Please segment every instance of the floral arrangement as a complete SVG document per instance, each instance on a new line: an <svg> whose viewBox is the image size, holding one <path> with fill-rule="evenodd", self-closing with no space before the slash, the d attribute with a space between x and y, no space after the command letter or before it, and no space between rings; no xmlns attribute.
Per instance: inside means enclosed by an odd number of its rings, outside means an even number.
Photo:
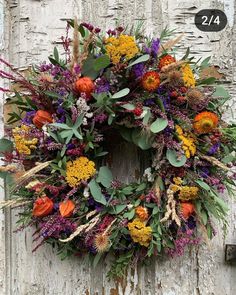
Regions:
<svg viewBox="0 0 236 295"><path fill-rule="evenodd" d="M210 58L196 61L188 49L184 57L177 59L178 43L182 36L172 38L173 31L165 29L159 38L150 38L144 35L140 26L129 28L118 27L105 33L87 23L79 24L75 20L68 22L67 35L62 38L64 53L60 56L56 47L48 62L33 66L24 72L18 71L6 61L0 60L9 71L0 70L0 77L11 80L11 89L0 89L7 93L7 118L5 137L0 140L0 151L4 164L0 169L0 175L8 182L11 198L1 203L2 207L20 207L19 220L19 230L31 226L36 229L33 235L34 250L46 242L56 247L62 258L72 255L89 255L96 265L103 256L110 252L115 253L109 276L123 276L128 266L153 256L171 256L182 255L187 246L203 243L215 235L214 222L219 219L225 228L227 224L226 216L228 209L221 195L225 190L232 194L236 174L233 170L235 162L236 126L222 121L223 107L230 94L218 83L222 76L215 67L209 64ZM106 148L112 135L137 146L148 158L148 164L138 182L124 184L114 177L108 165ZM68 30L73 26L73 41L68 36Z"/></svg>

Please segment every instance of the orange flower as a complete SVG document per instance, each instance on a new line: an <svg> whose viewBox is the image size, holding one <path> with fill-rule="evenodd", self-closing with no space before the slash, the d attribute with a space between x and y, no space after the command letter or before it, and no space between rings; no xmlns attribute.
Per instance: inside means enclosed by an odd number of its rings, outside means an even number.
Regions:
<svg viewBox="0 0 236 295"><path fill-rule="evenodd" d="M170 55L168 54L164 55L164 56L160 58L158 66L158 68L160 71L163 67L175 62L176 62L176 59Z"/></svg>
<svg viewBox="0 0 236 295"><path fill-rule="evenodd" d="M43 217L48 215L52 212L53 208L53 204L54 205L52 200L46 196L41 197L37 198L35 202L34 201L33 212L33 216L38 217Z"/></svg>
<svg viewBox="0 0 236 295"><path fill-rule="evenodd" d="M154 91L159 87L160 83L160 78L158 73L154 71L150 71L150 72L145 73L142 79L142 85L145 90L150 91Z"/></svg>
<svg viewBox="0 0 236 295"><path fill-rule="evenodd" d="M70 217L72 215L75 208L75 206L74 202L70 200L66 200L66 201L60 203L59 208L60 213L62 217Z"/></svg>
<svg viewBox="0 0 236 295"><path fill-rule="evenodd" d="M195 116L194 120L193 125L194 130L199 134L202 134L209 133L214 130L217 126L219 121L218 117L215 113L206 111L204 112L202 112Z"/></svg>
<svg viewBox="0 0 236 295"><path fill-rule="evenodd" d="M89 77L81 77L83 78L79 78L75 83L75 90L80 93L85 93L87 98L91 98L92 91L93 93L95 89L95 86L93 80Z"/></svg>
<svg viewBox="0 0 236 295"><path fill-rule="evenodd" d="M35 115L33 119L33 122L35 126L39 129L40 129L47 123L52 123L53 121L53 119L50 113L46 111L42 110L38 110Z"/></svg>
<svg viewBox="0 0 236 295"><path fill-rule="evenodd" d="M185 202L181 203L181 212L184 218L187 219L194 213L195 209L194 205L192 203L188 202Z"/></svg>
<svg viewBox="0 0 236 295"><path fill-rule="evenodd" d="M142 222L143 221L144 221L148 219L148 217L149 217L147 208L140 206L138 206L135 210L136 214Z"/></svg>

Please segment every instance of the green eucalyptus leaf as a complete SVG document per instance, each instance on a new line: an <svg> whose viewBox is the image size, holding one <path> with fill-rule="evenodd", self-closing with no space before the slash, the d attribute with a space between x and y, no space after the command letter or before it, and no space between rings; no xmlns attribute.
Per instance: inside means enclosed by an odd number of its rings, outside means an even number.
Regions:
<svg viewBox="0 0 236 295"><path fill-rule="evenodd" d="M83 76L87 76L91 78L92 79L96 79L98 77L99 73L99 71L96 71L94 68L94 64L96 59L90 56L91 57L89 57L84 61L83 66L81 72Z"/></svg>
<svg viewBox="0 0 236 295"><path fill-rule="evenodd" d="M183 166L186 162L187 159L185 155L183 155L180 157L179 158L175 150L167 149L166 156L171 165L175 167L179 167Z"/></svg>
<svg viewBox="0 0 236 295"><path fill-rule="evenodd" d="M9 140L5 138L1 138L0 141L0 153L5 152L11 152L13 149L13 145L12 141Z"/></svg>
<svg viewBox="0 0 236 295"><path fill-rule="evenodd" d="M119 129L118 129L121 135L126 141L131 142L132 142L132 133L133 129L124 127L119 127Z"/></svg>
<svg viewBox="0 0 236 295"><path fill-rule="evenodd" d="M213 97L228 98L230 97L229 93L224 87L217 85L215 88L215 92L213 93Z"/></svg>
<svg viewBox="0 0 236 295"><path fill-rule="evenodd" d="M150 129L153 133L157 133L165 129L168 125L168 120L166 119L160 118L158 118L151 124Z"/></svg>
<svg viewBox="0 0 236 295"><path fill-rule="evenodd" d="M128 68L133 66L139 63L145 62L149 60L150 56L149 54L145 54L139 57L134 61L130 63L127 67Z"/></svg>
<svg viewBox="0 0 236 295"><path fill-rule="evenodd" d="M205 182L199 179L195 180L195 182L196 183L203 189L209 192L211 191L211 187Z"/></svg>
<svg viewBox="0 0 236 295"><path fill-rule="evenodd" d="M135 109L135 106L132 104L128 103L120 106L127 110L130 110L131 111Z"/></svg>
<svg viewBox="0 0 236 295"><path fill-rule="evenodd" d="M110 169L106 166L101 166L103 167L100 167L97 178L96 179L97 182L101 183L104 187L109 188L113 179L113 177Z"/></svg>
<svg viewBox="0 0 236 295"><path fill-rule="evenodd" d="M116 205L114 209L115 213L118 214L122 212L127 206L128 205L122 204L118 205Z"/></svg>
<svg viewBox="0 0 236 295"><path fill-rule="evenodd" d="M104 205L108 204L107 203L107 202L104 196L101 191L101 189L97 182L94 179L90 181L88 185L91 193L95 201Z"/></svg>
<svg viewBox="0 0 236 295"><path fill-rule="evenodd" d="M125 88L123 89L118 92L114 94L113 94L111 98L113 99L117 99L125 96L129 94L130 90L129 88Z"/></svg>

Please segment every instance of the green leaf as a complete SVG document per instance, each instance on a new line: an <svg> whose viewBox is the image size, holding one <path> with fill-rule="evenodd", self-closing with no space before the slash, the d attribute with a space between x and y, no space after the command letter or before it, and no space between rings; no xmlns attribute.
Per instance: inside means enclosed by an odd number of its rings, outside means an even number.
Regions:
<svg viewBox="0 0 236 295"><path fill-rule="evenodd" d="M73 129L73 132L75 136L79 139L83 139L82 135L77 131L79 130Z"/></svg>
<svg viewBox="0 0 236 295"><path fill-rule="evenodd" d="M63 130L65 131L61 131L60 134L62 138L66 138L72 135L73 137L73 131L71 130Z"/></svg>
<svg viewBox="0 0 236 295"><path fill-rule="evenodd" d="M147 125L150 119L152 114L151 113L150 109L147 109L147 113L145 115L143 119L143 124L146 125Z"/></svg>
<svg viewBox="0 0 236 295"><path fill-rule="evenodd" d="M201 62L200 66L201 68L205 68L209 66L209 62L211 58L211 56L210 56L206 58Z"/></svg>
<svg viewBox="0 0 236 295"><path fill-rule="evenodd" d="M185 155L183 155L180 157L177 156L177 154L175 150L167 149L166 156L171 165L175 167L179 167L183 166L186 162L187 159Z"/></svg>
<svg viewBox="0 0 236 295"><path fill-rule="evenodd" d="M111 98L113 99L117 99L125 96L129 94L130 90L129 88L125 88L123 89L118 92L114 94L113 94Z"/></svg>
<svg viewBox="0 0 236 295"><path fill-rule="evenodd" d="M162 118L158 118L151 124L150 129L153 133L157 133L165 129L168 125L168 120Z"/></svg>
<svg viewBox="0 0 236 295"><path fill-rule="evenodd" d="M136 188L136 192L138 192L143 191L146 187L146 183L143 183L139 184L140 185Z"/></svg>
<svg viewBox="0 0 236 295"><path fill-rule="evenodd" d="M133 219L133 218L135 214L135 209L130 210L132 211L126 212L123 216L123 217L128 219L129 220Z"/></svg>
<svg viewBox="0 0 236 295"><path fill-rule="evenodd" d="M228 154L228 155L221 159L221 163L222 162L225 164L227 164L236 160L236 157L231 154Z"/></svg>
<svg viewBox="0 0 236 295"><path fill-rule="evenodd" d="M107 166L104 166L100 167L98 174L98 177L96 179L97 182L101 183L104 187L109 188L113 179L113 178L112 174L110 170Z"/></svg>
<svg viewBox="0 0 236 295"><path fill-rule="evenodd" d="M198 85L210 85L215 84L213 83L217 80L215 79L217 78L212 77L208 78L198 81Z"/></svg>
<svg viewBox="0 0 236 295"><path fill-rule="evenodd" d="M119 129L118 129L121 135L126 141L131 142L132 142L132 133L133 129L124 127L119 127Z"/></svg>
<svg viewBox="0 0 236 295"><path fill-rule="evenodd" d="M118 205L116 205L114 209L115 213L118 214L122 212L127 206L128 205L122 204Z"/></svg>
<svg viewBox="0 0 236 295"><path fill-rule="evenodd" d="M102 69L107 68L105 67L109 66L110 62L110 60L109 56L105 54L106 55L103 55L97 58L96 59L94 62L93 66L95 71L100 71Z"/></svg>
<svg viewBox="0 0 236 295"><path fill-rule="evenodd" d="M70 128L68 125L61 123L52 123L48 126L51 126L64 129L71 130L71 126Z"/></svg>
<svg viewBox="0 0 236 295"><path fill-rule="evenodd" d="M91 78L92 79L96 79L98 77L99 73L99 71L96 71L94 68L94 64L96 59L90 56L91 57L89 57L84 61L83 66L81 72L83 76L87 76Z"/></svg>
<svg viewBox="0 0 236 295"><path fill-rule="evenodd" d="M152 144L153 138L148 135L148 134L140 132L142 131L138 129L133 129L132 134L132 139L133 143L141 148L141 149L146 150L151 148Z"/></svg>
<svg viewBox="0 0 236 295"><path fill-rule="evenodd" d="M120 106L127 110L130 110L131 111L135 109L135 106L132 104L128 103Z"/></svg>
<svg viewBox="0 0 236 295"><path fill-rule="evenodd" d="M0 150L1 154L3 152L11 152L13 149L13 143L9 140L5 138L1 138L0 141Z"/></svg>
<svg viewBox="0 0 236 295"><path fill-rule="evenodd" d="M230 97L230 95L228 91L223 87L221 86L216 86L215 91L213 94L213 97L228 98Z"/></svg>
<svg viewBox="0 0 236 295"><path fill-rule="evenodd" d="M130 63L127 67L128 68L133 66L139 63L145 62L149 60L150 56L149 54L145 54L141 56L134 61Z"/></svg>
<svg viewBox="0 0 236 295"><path fill-rule="evenodd" d="M59 55L58 51L56 47L54 47L54 56L55 60L59 62Z"/></svg>
<svg viewBox="0 0 236 295"><path fill-rule="evenodd" d="M107 203L107 202L104 196L101 191L101 188L100 187L94 179L90 181L88 185L91 193L95 201L104 205L108 204Z"/></svg>
<svg viewBox="0 0 236 295"><path fill-rule="evenodd" d="M199 179L194 181L196 182L194 183L196 183L203 189L209 192L211 191L211 187L205 182Z"/></svg>

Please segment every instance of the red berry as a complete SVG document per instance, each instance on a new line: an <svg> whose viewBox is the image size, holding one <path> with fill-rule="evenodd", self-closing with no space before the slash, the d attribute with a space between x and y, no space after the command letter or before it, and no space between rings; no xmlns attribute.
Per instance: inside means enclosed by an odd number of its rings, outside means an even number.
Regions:
<svg viewBox="0 0 236 295"><path fill-rule="evenodd" d="M136 116L140 116L142 114L143 110L141 108L137 107L133 110L133 112L135 115Z"/></svg>
<svg viewBox="0 0 236 295"><path fill-rule="evenodd" d="M170 93L170 97L175 98L179 95L178 94L177 91L173 91Z"/></svg>
<svg viewBox="0 0 236 295"><path fill-rule="evenodd" d="M180 87L181 94L182 93L186 93L187 92L187 88L183 86L184 87Z"/></svg>

